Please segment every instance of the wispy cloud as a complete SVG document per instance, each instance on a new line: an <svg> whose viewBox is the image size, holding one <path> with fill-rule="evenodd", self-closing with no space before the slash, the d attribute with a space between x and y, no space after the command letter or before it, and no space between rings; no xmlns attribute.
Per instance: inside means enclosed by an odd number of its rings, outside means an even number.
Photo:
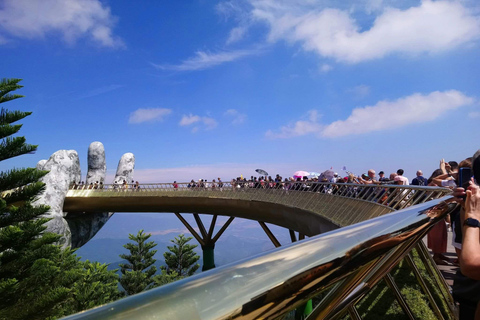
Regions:
<svg viewBox="0 0 480 320"><path fill-rule="evenodd" d="M145 122L152 122L161 121L167 116L172 113L172 109L160 108L152 108L148 109L140 108L130 114L129 121L129 123L133 124L137 124Z"/></svg>
<svg viewBox="0 0 480 320"><path fill-rule="evenodd" d="M203 117L196 115L191 114L187 115L183 115L179 123L180 126L190 126L194 124L198 124L192 128L192 132L196 132L202 127L206 130L211 130L215 128L218 124L216 120L210 117L204 116Z"/></svg>
<svg viewBox="0 0 480 320"><path fill-rule="evenodd" d="M202 70L214 67L228 62L232 62L239 59L249 56L258 54L262 51L258 49L254 49L250 50L224 51L221 52L212 53L201 51L197 51L194 56L188 59L177 65L171 65L151 64L155 67L162 70L185 71L193 71Z"/></svg>
<svg viewBox="0 0 480 320"><path fill-rule="evenodd" d="M293 123L286 126L283 126L277 131L268 130L265 137L274 139L279 138L288 138L306 135L309 134L319 134L322 129L322 125L318 121L319 116L317 110L312 110L308 112L306 119L299 120Z"/></svg>
<svg viewBox="0 0 480 320"><path fill-rule="evenodd" d="M74 43L78 38L85 37L90 39L101 46L114 48L123 47L125 43L118 37L113 35L113 28L117 19L110 13L110 8L98 0L44 0L40 1L20 0L3 0L0 12L0 31L5 38L13 37L30 39L43 38L48 35L62 34L65 41L70 44Z"/></svg>
<svg viewBox="0 0 480 320"><path fill-rule="evenodd" d="M244 123L247 118L247 115L241 113L235 109L229 109L223 114L227 117L231 119L231 123L235 125L238 125Z"/></svg>
<svg viewBox="0 0 480 320"><path fill-rule="evenodd" d="M473 103L474 99L456 90L442 92L436 91L427 95L423 95L418 93L392 101L381 101L373 106L369 106L354 109L349 117L345 120L336 121L326 126L322 131L322 136L327 137L336 137L384 130L403 127L410 124L428 122L436 119L447 112ZM391 119L391 121L374 121L378 119Z"/></svg>
<svg viewBox="0 0 480 320"><path fill-rule="evenodd" d="M270 130L266 132L266 137L271 138L288 138L313 134L319 137L332 138L357 134L386 130L403 127L415 123L422 123L432 121L447 113L448 112L464 106L471 105L475 100L456 90L452 90L442 92L436 91L426 95L418 93L392 101L380 101L374 105L353 109L351 115L346 119L333 122L325 125L320 123L316 111L310 111L308 120L300 120L290 125L282 127L277 131ZM378 121L378 119L389 119L392 121Z"/></svg>
<svg viewBox="0 0 480 320"><path fill-rule="evenodd" d="M322 57L332 58L340 62L355 63L380 58L396 53L414 55L425 53L430 54L450 50L479 39L480 35L480 17L467 7L464 1L421 1L420 5L413 7L399 9L387 6L383 1L368 1L365 10L377 16L369 29L364 29L354 18L352 12L340 4L331 2L328 6L325 1L295 1L248 0L250 6L250 23L261 22L266 23L269 27L268 40L273 42L286 40L291 43L299 43L305 51L315 52ZM241 19L237 26L243 27L246 19Z"/></svg>
<svg viewBox="0 0 480 320"><path fill-rule="evenodd" d="M326 73L332 70L334 68L331 65L327 64L322 64L319 69L321 73Z"/></svg>
<svg viewBox="0 0 480 320"><path fill-rule="evenodd" d="M100 95L106 93L125 87L125 85L121 85L111 84L113 85L106 86L99 88L94 89L80 96L80 99L88 98Z"/></svg>
<svg viewBox="0 0 480 320"><path fill-rule="evenodd" d="M366 97L370 94L370 87L366 85L359 85L352 88L346 90L346 93L351 95L356 99L362 99Z"/></svg>

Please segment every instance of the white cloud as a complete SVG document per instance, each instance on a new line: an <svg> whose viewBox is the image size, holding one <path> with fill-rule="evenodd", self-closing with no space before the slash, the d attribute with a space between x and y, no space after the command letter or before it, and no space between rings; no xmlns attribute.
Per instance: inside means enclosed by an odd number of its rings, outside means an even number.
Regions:
<svg viewBox="0 0 480 320"><path fill-rule="evenodd" d="M272 42L280 40L286 40L292 43L300 43L305 50L314 52L323 57L333 58L338 61L353 63L380 58L394 53L409 54L433 53L452 49L480 38L480 18L457 1L432 1L424 0L418 7L411 7L403 10L387 7L377 16L373 24L369 29L365 30L354 19L348 11L332 8L327 8L322 10L316 9L314 5L321 6L317 1L301 1L295 5L284 1L256 0L249 0L253 7L251 11L252 21L266 22L270 28L268 39ZM381 1L372 1L368 3L372 10L383 6Z"/></svg>
<svg viewBox="0 0 480 320"><path fill-rule="evenodd" d="M232 119L231 123L236 125L244 123L247 117L247 115L239 112L235 109L229 109L223 114L226 116Z"/></svg>
<svg viewBox="0 0 480 320"><path fill-rule="evenodd" d="M203 124L205 130L209 130L214 129L217 125L218 124L215 119L214 119L210 117L203 116L205 117L201 117L197 115L190 114L188 115L183 115L182 118L179 123L180 126L189 126L196 123L201 124ZM194 126L192 130L193 133L197 132L200 128L198 126Z"/></svg>
<svg viewBox="0 0 480 320"><path fill-rule="evenodd" d="M227 45L237 42L243 39L251 23L250 20L250 16L246 7L247 3L241 0L228 0L230 1L219 2L215 7L216 12L226 21L233 17L237 21L239 25L230 30L228 38L226 42Z"/></svg>
<svg viewBox="0 0 480 320"><path fill-rule="evenodd" d="M151 64L155 67L162 70L187 71L191 71L202 70L216 66L227 62L231 62L247 56L253 55L257 54L261 52L260 50L239 50L235 51L225 51L217 53L210 53L202 51L196 51L195 56L184 61L178 65L165 65Z"/></svg>
<svg viewBox="0 0 480 320"><path fill-rule="evenodd" d="M318 113L315 109L308 112L307 119L297 121L294 123L280 128L279 133L271 130L266 131L266 137L274 139L277 138L288 138L306 135L309 134L319 134L322 129L322 125L318 121Z"/></svg>
<svg viewBox="0 0 480 320"><path fill-rule="evenodd" d="M229 44L231 44L237 42L243 38L246 33L247 29L246 27L235 27L230 31L229 36L226 43Z"/></svg>
<svg viewBox="0 0 480 320"><path fill-rule="evenodd" d="M322 64L320 67L320 72L322 73L326 73L332 70L334 68L331 65L327 64Z"/></svg>
<svg viewBox="0 0 480 320"><path fill-rule="evenodd" d="M337 137L403 127L410 124L428 122L436 119L447 112L473 103L474 99L466 96L461 92L453 90L442 92L436 91L427 95L423 95L418 93L392 101L381 101L373 106L369 106L354 109L349 117L345 120L336 121L326 126L322 130L321 135L325 137ZM380 121L377 119L389 119L389 121Z"/></svg>
<svg viewBox="0 0 480 320"><path fill-rule="evenodd" d="M370 87L366 85L359 85L357 86L356 86L347 90L346 92L351 95L356 99L360 99L364 98L370 94Z"/></svg>
<svg viewBox="0 0 480 320"><path fill-rule="evenodd" d="M205 126L207 130L210 130L216 127L217 125L217 123L215 119L208 117L202 117L202 121Z"/></svg>
<svg viewBox="0 0 480 320"><path fill-rule="evenodd" d="M179 124L181 126L187 126L197 122L200 121L201 118L197 115L193 115L191 114L189 115L183 115L181 120Z"/></svg>
<svg viewBox="0 0 480 320"><path fill-rule="evenodd" d="M165 118L164 117L172 113L172 109L160 108L154 108L146 109L140 108L130 114L129 121L129 123L136 124L146 122L150 122L161 121Z"/></svg>
<svg viewBox="0 0 480 320"><path fill-rule="evenodd" d="M426 95L416 93L409 96L392 101L381 101L372 106L368 106L354 109L349 117L345 120L336 121L327 125L321 124L318 120L318 116L316 111L310 111L308 120L300 120L290 125L284 126L277 132L270 130L266 132L266 136L270 138L288 138L313 134L319 137L331 138L391 129L403 127L415 123L422 123L435 120L449 111L472 104L475 100L456 90L442 92L436 91ZM377 119L391 119L388 121L380 121Z"/></svg>
<svg viewBox="0 0 480 320"><path fill-rule="evenodd" d="M111 13L109 7L104 5L98 0L44 0L40 1L22 0L3 0L0 12L0 31L5 38L14 37L31 39L42 38L50 34L62 34L65 41L69 43L74 43L79 37L87 37L102 46L109 47L121 47L125 44L118 38L113 35L112 29L117 19Z"/></svg>

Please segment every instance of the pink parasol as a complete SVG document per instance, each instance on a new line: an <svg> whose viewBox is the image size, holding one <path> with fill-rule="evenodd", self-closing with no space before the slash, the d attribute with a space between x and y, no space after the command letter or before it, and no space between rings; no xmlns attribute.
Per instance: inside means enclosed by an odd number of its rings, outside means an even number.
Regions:
<svg viewBox="0 0 480 320"><path fill-rule="evenodd" d="M309 172L303 171L296 171L293 175L294 178L303 178L305 176L309 176L310 174Z"/></svg>

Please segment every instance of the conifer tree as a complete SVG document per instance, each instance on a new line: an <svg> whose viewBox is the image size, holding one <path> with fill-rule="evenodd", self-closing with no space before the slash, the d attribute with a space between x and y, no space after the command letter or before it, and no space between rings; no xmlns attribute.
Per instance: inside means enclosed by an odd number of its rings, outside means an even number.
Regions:
<svg viewBox="0 0 480 320"><path fill-rule="evenodd" d="M136 243L128 243L123 247L130 251L130 255L122 254L120 256L121 258L127 260L127 263L119 264L122 275L120 279L120 283L128 295L132 295L141 292L150 288L154 285L154 280L153 278L157 270L153 264L157 261L153 257L157 250L151 250L157 245L154 241L146 242L152 235L143 233L141 229L136 236L129 234L129 239Z"/></svg>
<svg viewBox="0 0 480 320"><path fill-rule="evenodd" d="M49 261L44 258L55 253L58 249L53 245L60 237L50 233L41 234L45 229L44 223L49 220L40 217L48 211L48 206L39 206L33 207L31 203L39 192L43 191L44 185L38 180L48 172L29 168L19 169L15 168L8 171L0 172L0 297L0 318L5 317L17 318L31 311L38 314L43 314L43 308L35 309L40 305L49 307L65 299L69 290L65 288L54 288L38 295L33 294L34 290L30 286L30 280L44 268L48 267ZM27 144L25 137L11 137L21 129L22 125L14 123L28 116L32 112L11 111L1 108L0 115L0 162L21 155L34 152L38 146ZM23 97L12 92L23 87L18 84L22 79L1 79L0 84L0 104ZM27 304L23 303L26 297L33 298ZM21 315L16 311L22 311Z"/></svg>
<svg viewBox="0 0 480 320"><path fill-rule="evenodd" d="M174 272L178 274L179 277L185 277L193 275L200 265L196 262L201 258L193 251L198 245L191 245L187 243L193 238L191 237L186 237L182 234L181 234L173 240L169 240L175 245L166 247L170 250L164 253L165 262L167 266L161 268L170 274Z"/></svg>
<svg viewBox="0 0 480 320"><path fill-rule="evenodd" d="M99 305L114 301L123 296L123 295L118 288L118 275L115 273L119 270L117 269L109 271L107 264L102 264L98 262L89 262L91 261L80 262L83 264L83 268L80 279L75 282L72 288L71 303L67 304L69 308L68 313L73 313L92 308Z"/></svg>
<svg viewBox="0 0 480 320"><path fill-rule="evenodd" d="M48 172L29 168L21 169L15 168L5 172L0 172L0 319L37 319L56 318L80 311L84 308L115 300L116 297L112 290L102 290L112 294L101 298L90 295L83 305L75 306L73 302L78 298L81 286L88 288L98 281L110 289L117 286L118 280L109 274L102 268L97 268L96 277L86 277L91 267L86 263L82 263L71 249L63 250L55 243L60 239L59 235L47 232L44 223L50 220L42 217L49 209L46 205L33 206L32 203L44 188L44 184L38 180ZM0 108L0 161L36 151L37 146L26 144L25 137L11 137L20 130L21 125L13 124L31 114L30 112L10 111ZM0 83L0 104L22 97L11 92L21 88L20 79L2 79Z"/></svg>

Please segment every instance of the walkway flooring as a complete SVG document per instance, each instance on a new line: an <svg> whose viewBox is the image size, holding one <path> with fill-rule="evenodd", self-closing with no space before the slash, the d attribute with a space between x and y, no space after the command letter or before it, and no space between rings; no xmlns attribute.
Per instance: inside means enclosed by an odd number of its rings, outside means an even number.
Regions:
<svg viewBox="0 0 480 320"><path fill-rule="evenodd" d="M452 286L454 277L458 269L458 266L454 266L438 265L439 270L440 270L449 286ZM453 260L458 258L457 257L454 247L451 244L452 237L452 233L451 231L447 232L448 238L447 253L445 253L445 257L446 256ZM427 237L425 237L424 240L425 244L427 244ZM430 253L432 252L429 249Z"/></svg>

